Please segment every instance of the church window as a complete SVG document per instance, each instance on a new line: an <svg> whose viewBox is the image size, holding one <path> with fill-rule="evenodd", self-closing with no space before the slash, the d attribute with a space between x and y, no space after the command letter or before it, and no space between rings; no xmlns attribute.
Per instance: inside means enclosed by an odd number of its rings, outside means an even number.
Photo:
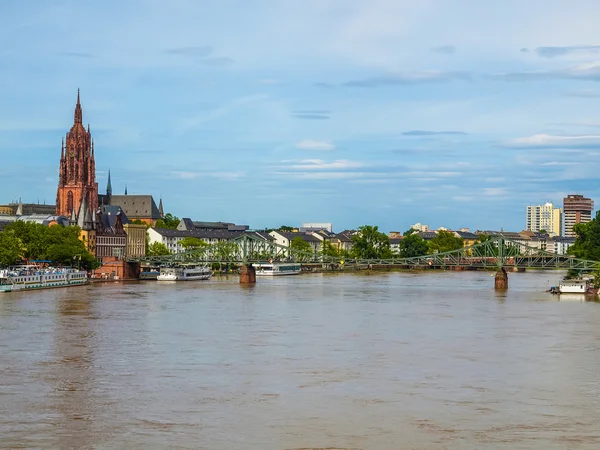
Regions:
<svg viewBox="0 0 600 450"><path fill-rule="evenodd" d="M69 191L67 195L67 210L70 214L73 210L74 204L73 196L73 192L71 191Z"/></svg>

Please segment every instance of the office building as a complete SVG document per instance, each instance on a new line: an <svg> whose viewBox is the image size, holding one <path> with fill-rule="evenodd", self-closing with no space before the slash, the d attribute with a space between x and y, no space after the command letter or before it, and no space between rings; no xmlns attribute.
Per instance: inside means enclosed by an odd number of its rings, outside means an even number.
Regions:
<svg viewBox="0 0 600 450"><path fill-rule="evenodd" d="M591 221L594 204L592 199L583 197L583 195L567 195L567 197L563 199L564 215L565 219L565 237L576 237L576 233L572 230L574 225L580 223L586 223Z"/></svg>

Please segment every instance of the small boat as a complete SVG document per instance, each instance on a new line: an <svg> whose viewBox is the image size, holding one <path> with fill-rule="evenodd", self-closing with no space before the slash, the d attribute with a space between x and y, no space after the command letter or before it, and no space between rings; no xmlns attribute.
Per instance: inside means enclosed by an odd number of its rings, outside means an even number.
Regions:
<svg viewBox="0 0 600 450"><path fill-rule="evenodd" d="M48 267L42 268L36 265L20 265L16 266L12 266L7 269L0 270L0 292L10 292L22 290L45 289L52 288L67 287L88 284L88 275L86 271L70 268L58 268Z"/></svg>
<svg viewBox="0 0 600 450"><path fill-rule="evenodd" d="M301 265L298 263L276 263L270 262L268 263L263 263L253 264L254 269L255 268L257 276L271 276L294 275L300 273L301 269Z"/></svg>
<svg viewBox="0 0 600 450"><path fill-rule="evenodd" d="M207 266L191 265L183 265L175 267L160 267L160 274L156 277L157 281L177 281L200 280L207 280L212 276L212 272Z"/></svg>

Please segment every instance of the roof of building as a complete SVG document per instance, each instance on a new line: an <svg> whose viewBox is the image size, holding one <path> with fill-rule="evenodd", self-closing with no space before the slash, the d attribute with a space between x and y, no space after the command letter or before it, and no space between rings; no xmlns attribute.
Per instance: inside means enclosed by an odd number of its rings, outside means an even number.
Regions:
<svg viewBox="0 0 600 450"><path fill-rule="evenodd" d="M436 236L437 238L437 233L436 233L432 231L423 231L425 232L420 232L416 233L423 239L426 240L430 240L435 238Z"/></svg>
<svg viewBox="0 0 600 450"><path fill-rule="evenodd" d="M123 225L131 222L120 206L114 205L105 205L101 207L103 225L104 227L113 228L117 220L117 215L120 214L121 216L121 222Z"/></svg>
<svg viewBox="0 0 600 450"><path fill-rule="evenodd" d="M555 242L569 243L572 244L576 241L576 238L574 237L570 237L556 236L549 239Z"/></svg>
<svg viewBox="0 0 600 450"><path fill-rule="evenodd" d="M55 214L56 209L56 205L50 205L35 203L9 203L8 206L13 208L14 214L20 206L22 214L27 215L38 214L42 215L45 214L50 215Z"/></svg>
<svg viewBox="0 0 600 450"><path fill-rule="evenodd" d="M0 215L0 222L3 222L5 224L12 223L16 221L32 222L48 226L50 224L55 222L63 226L69 226L69 220L66 216L61 216L42 214L31 214L29 215L22 215L18 216L14 215Z"/></svg>
<svg viewBox="0 0 600 450"><path fill-rule="evenodd" d="M312 235L312 234L296 232L291 232L279 231L275 230L274 232L275 232L284 237L290 241L294 239L296 237L300 237L307 242L316 242L320 243L321 239L318 238Z"/></svg>
<svg viewBox="0 0 600 450"><path fill-rule="evenodd" d="M177 228L180 230L190 230L195 229L216 230L240 231L245 231L249 229L249 225L237 225L232 223L226 222L215 222L197 221L193 221L189 218L182 218Z"/></svg>
<svg viewBox="0 0 600 450"><path fill-rule="evenodd" d="M245 234L247 234L267 240L272 241L273 237L264 232L248 231L234 231L222 230L200 229L186 230L157 228L151 228L156 232L162 236L167 237L176 237L180 238L189 237L193 237L201 239L225 239L229 240L237 238Z"/></svg>
<svg viewBox="0 0 600 450"><path fill-rule="evenodd" d="M334 239L338 239L341 242L350 242L352 241L351 237L354 232L351 230L345 230L345 231L338 233L333 236Z"/></svg>
<svg viewBox="0 0 600 450"><path fill-rule="evenodd" d="M454 232L460 237L463 239L468 240L476 240L480 237L479 236L471 232L458 231Z"/></svg>
<svg viewBox="0 0 600 450"><path fill-rule="evenodd" d="M110 199L110 204L116 206L120 206L129 219L161 219L161 216L152 195L112 195Z"/></svg>

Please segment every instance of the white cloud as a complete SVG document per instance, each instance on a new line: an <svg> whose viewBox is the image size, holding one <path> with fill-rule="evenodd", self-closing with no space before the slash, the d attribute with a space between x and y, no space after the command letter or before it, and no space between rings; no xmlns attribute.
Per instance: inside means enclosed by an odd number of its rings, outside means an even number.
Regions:
<svg viewBox="0 0 600 450"><path fill-rule="evenodd" d="M181 179L194 179L200 176L200 173L195 172L183 171L172 171L171 174L173 177Z"/></svg>
<svg viewBox="0 0 600 450"><path fill-rule="evenodd" d="M296 143L295 145L296 149L307 150L330 151L336 149L335 145L327 141L307 140L303 140Z"/></svg>
<svg viewBox="0 0 600 450"><path fill-rule="evenodd" d="M298 161L298 164L291 165L290 168L294 170L322 170L341 169L345 169L358 168L363 167L363 163L355 161L343 160L337 160L330 162L326 162L322 160L318 159L307 159Z"/></svg>
<svg viewBox="0 0 600 450"><path fill-rule="evenodd" d="M483 195L488 196L496 197L501 196L503 196L507 194L507 192L506 188L500 187L497 187L493 188L484 188L483 191Z"/></svg>
<svg viewBox="0 0 600 450"><path fill-rule="evenodd" d="M216 178L226 180L233 180L243 178L246 176L246 173L241 171L234 171L228 172L225 171L221 172L209 172L204 175L214 178Z"/></svg>
<svg viewBox="0 0 600 450"><path fill-rule="evenodd" d="M518 148L556 148L565 147L574 148L581 147L600 146L600 135L559 136L544 134L538 134L532 136L514 139L508 142L506 146Z"/></svg>

